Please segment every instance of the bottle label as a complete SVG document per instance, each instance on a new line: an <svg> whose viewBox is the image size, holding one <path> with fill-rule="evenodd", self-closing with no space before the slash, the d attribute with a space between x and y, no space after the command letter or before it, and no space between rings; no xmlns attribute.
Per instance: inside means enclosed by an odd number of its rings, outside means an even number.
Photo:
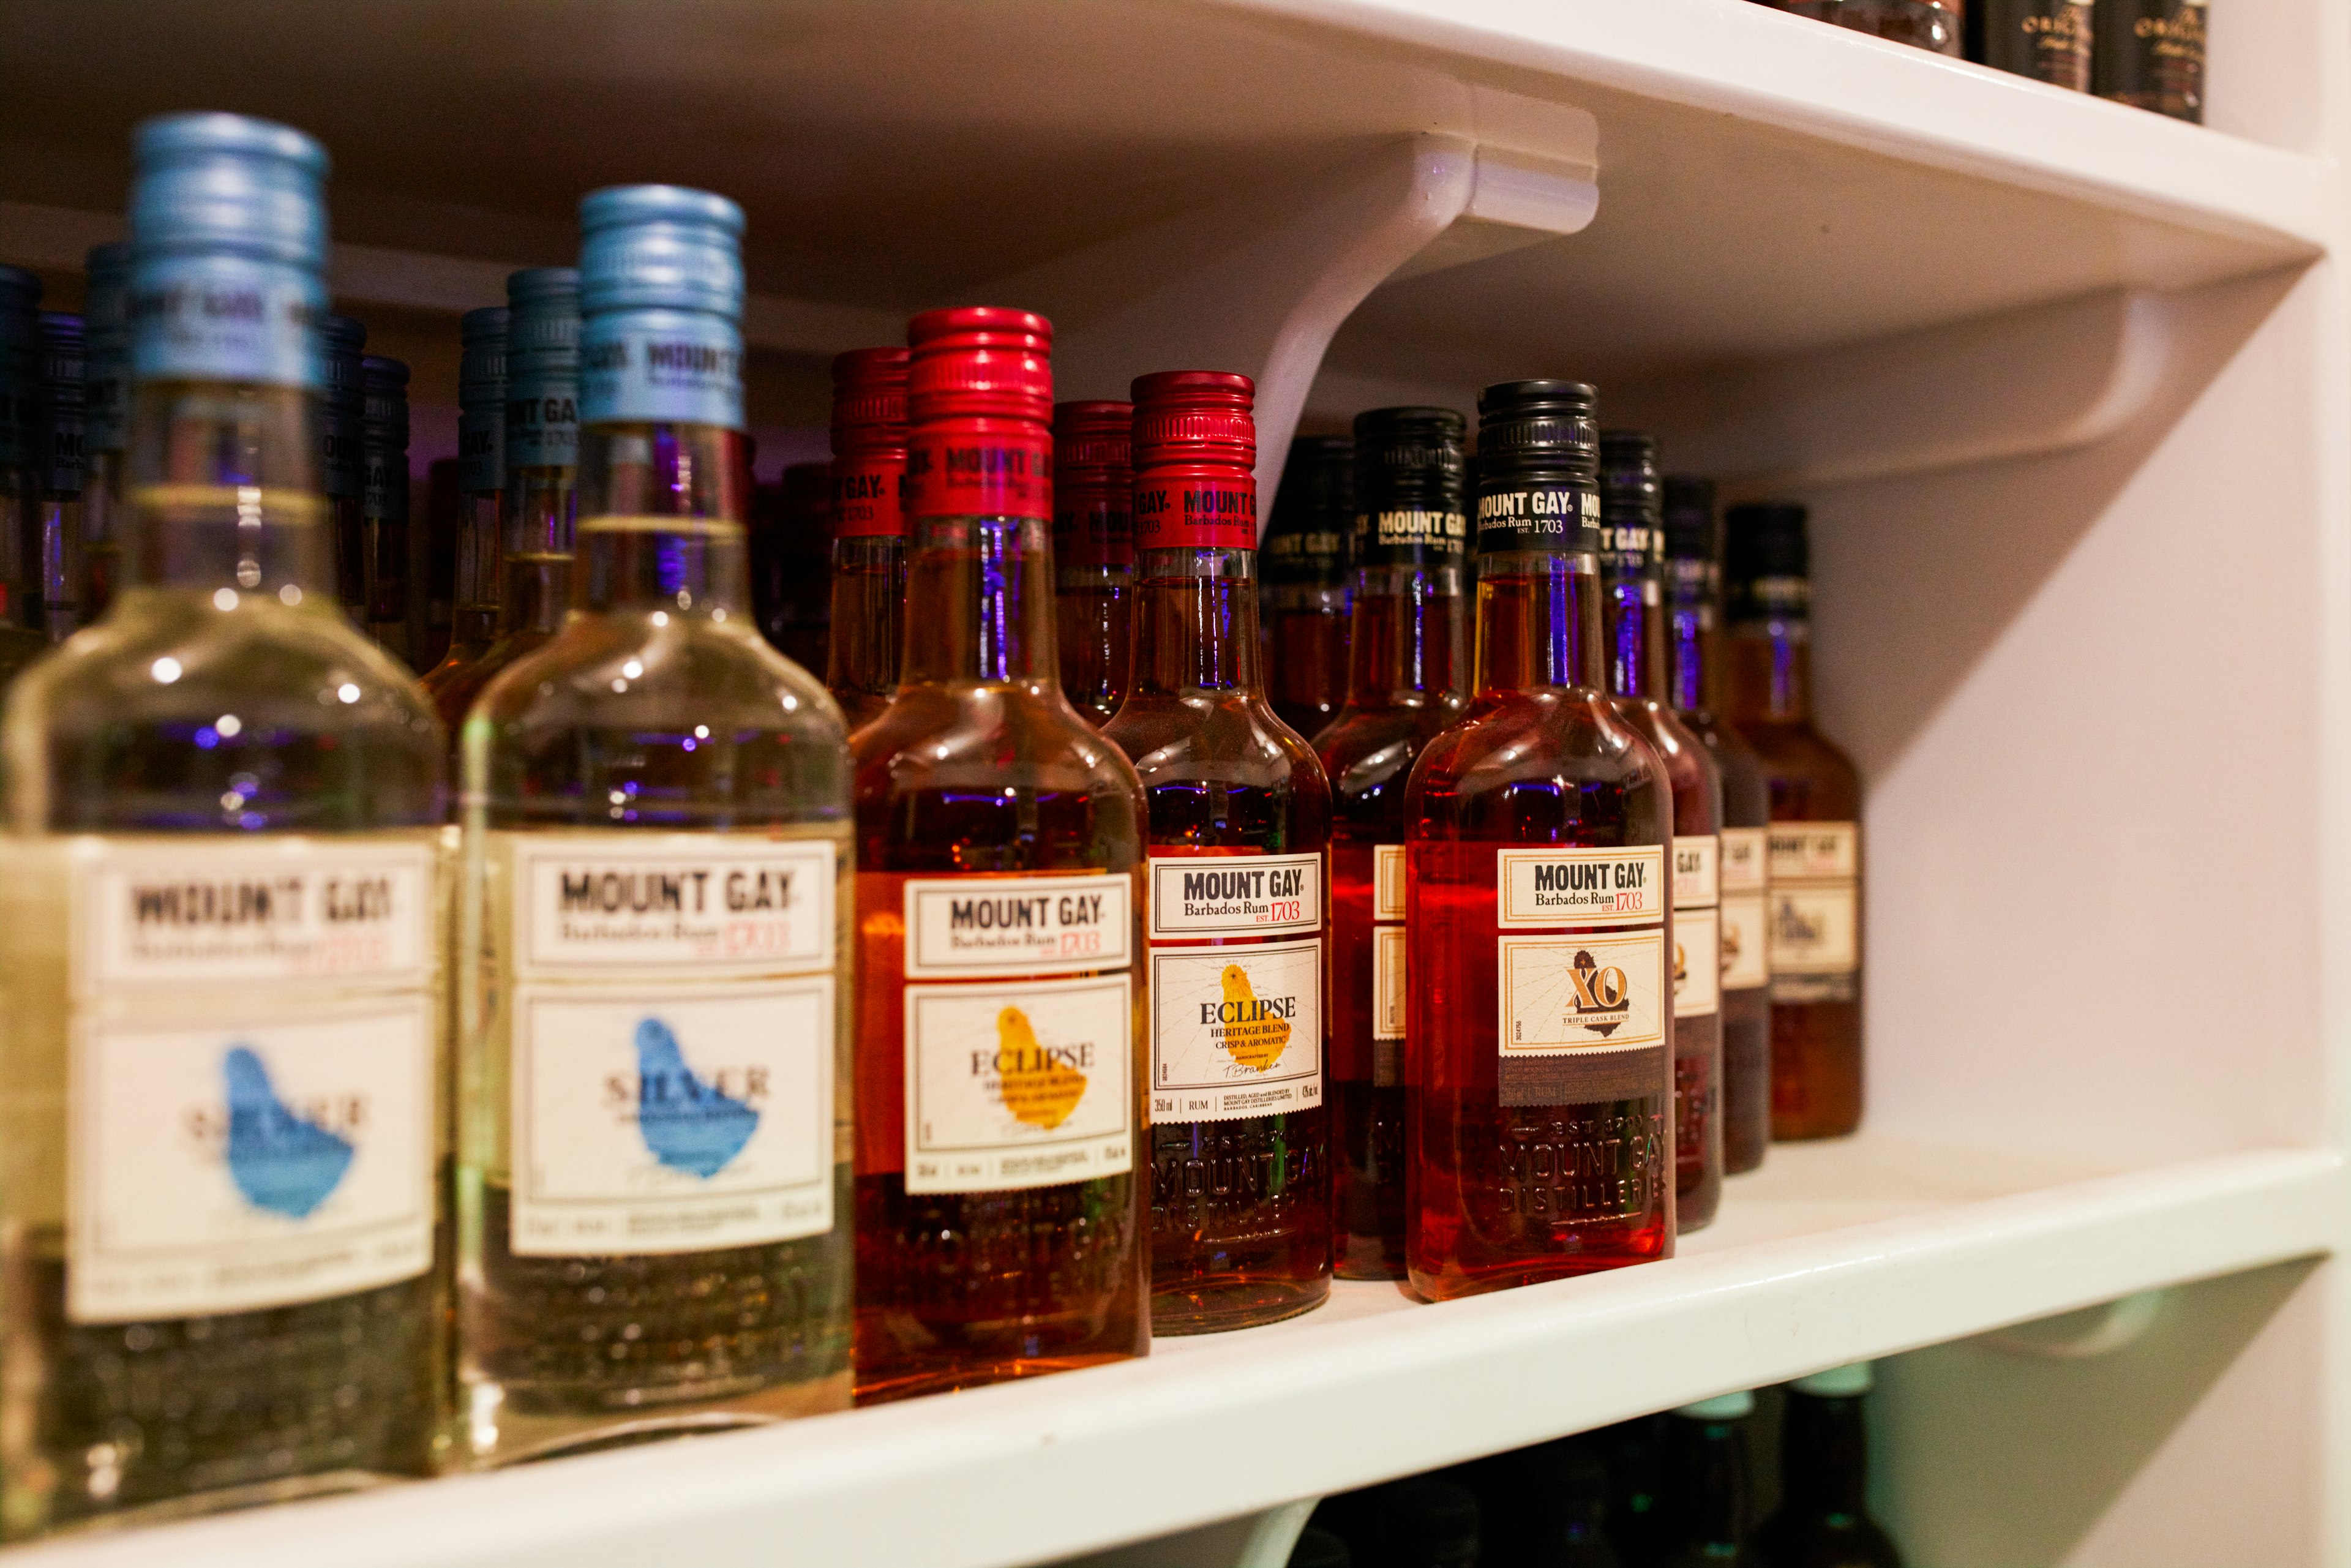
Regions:
<svg viewBox="0 0 2351 1568"><path fill-rule="evenodd" d="M1151 1120L1155 1124L1181 1124L1269 1115L1311 1109L1322 1103L1325 865L1322 854L1280 855L1215 853L1152 856L1150 896L1152 1032Z"/></svg>
<svg viewBox="0 0 2351 1568"><path fill-rule="evenodd" d="M1498 850L1498 923L1503 929L1662 925L1668 894L1663 847L1652 845L1606 849L1522 848Z"/></svg>
<svg viewBox="0 0 2351 1568"><path fill-rule="evenodd" d="M1276 531L1267 534L1261 548L1261 563L1264 578L1269 583L1340 586L1344 582L1347 565L1348 536L1335 529L1281 531L1277 524ZM1405 552L1413 557L1405 564L1421 564L1416 554Z"/></svg>
<svg viewBox="0 0 2351 1568"><path fill-rule="evenodd" d="M1210 479L1145 469L1137 476L1132 511L1133 543L1135 549L1182 548L1256 549L1258 541L1257 496L1253 479Z"/></svg>
<svg viewBox="0 0 2351 1568"><path fill-rule="evenodd" d="M85 302L86 444L90 451L127 451L129 414L129 364L131 340L126 278L110 287L101 284L89 289Z"/></svg>
<svg viewBox="0 0 2351 1568"><path fill-rule="evenodd" d="M1604 575L1612 580L1635 579L1656 575L1661 562L1662 529L1653 523L1604 520L1598 528L1600 560Z"/></svg>
<svg viewBox="0 0 2351 1568"><path fill-rule="evenodd" d="M588 315L581 323L580 419L582 423L643 423L699 424L743 430L743 344L738 324L730 318L705 312L660 308L634 308Z"/></svg>
<svg viewBox="0 0 2351 1568"><path fill-rule="evenodd" d="M1131 963L1132 883L1128 877L1111 873L1058 876L910 878L904 889L905 975L910 978L1069 975L1126 967Z"/></svg>
<svg viewBox="0 0 2351 1568"><path fill-rule="evenodd" d="M1374 847L1372 916L1373 997L1371 1014L1374 1046L1373 1081L1375 1087L1391 1087L1402 1083L1402 1046L1408 1017L1405 850L1401 844L1383 844Z"/></svg>
<svg viewBox="0 0 2351 1568"><path fill-rule="evenodd" d="M1737 894L1763 893L1768 885L1768 831L1761 828L1723 828L1719 838L1720 860L1719 889L1726 898Z"/></svg>
<svg viewBox="0 0 2351 1568"><path fill-rule="evenodd" d="M1768 928L1768 831L1760 828L1724 828L1720 833L1720 911L1721 988L1726 990L1755 989L1770 983Z"/></svg>
<svg viewBox="0 0 2351 1568"><path fill-rule="evenodd" d="M1477 501L1477 546L1479 551L1520 551L1597 552L1601 547L1601 497L1595 482L1575 481L1569 483L1514 486L1481 491Z"/></svg>
<svg viewBox="0 0 2351 1568"><path fill-rule="evenodd" d="M131 292L131 361L134 379L142 382L166 380L237 382L315 390L326 385L318 328L328 305L323 279L308 269L242 256L215 254L167 254L145 257L135 266Z"/></svg>
<svg viewBox="0 0 2351 1568"><path fill-rule="evenodd" d="M504 486L506 410L503 402L485 407L468 406L461 410L459 423L459 486L465 493L478 494L501 490Z"/></svg>
<svg viewBox="0 0 2351 1568"><path fill-rule="evenodd" d="M78 495L84 487L86 415L85 361L80 348L57 345L47 348L50 362L46 386L47 401L47 488L54 493Z"/></svg>
<svg viewBox="0 0 2351 1568"><path fill-rule="evenodd" d="M1670 1094L1671 1070L1665 1052L1671 1000L1667 936L1667 862L1663 845L1601 849L1507 849L1497 852L1499 1095L1504 1105L1551 1104Z"/></svg>
<svg viewBox="0 0 2351 1568"><path fill-rule="evenodd" d="M1714 1015L1720 1006L1719 844L1717 836L1710 835L1676 836L1671 844L1674 921L1673 971L1674 1016L1677 1019Z"/></svg>
<svg viewBox="0 0 2351 1568"><path fill-rule="evenodd" d="M1769 831L1770 961L1773 1001L1851 1000L1857 993L1859 957L1858 892L1860 841L1859 825L1850 822L1776 822Z"/></svg>
<svg viewBox="0 0 2351 1568"><path fill-rule="evenodd" d="M367 521L404 523L408 520L409 504L408 476L405 450L389 450L370 446L363 454L361 494L361 515ZM403 573L406 563L404 538L398 540L398 554L387 564Z"/></svg>
<svg viewBox="0 0 2351 1568"><path fill-rule="evenodd" d="M1122 492L1116 498L1098 494L1071 496L1066 489L1057 496L1053 524L1056 567L1132 567L1134 542L1130 492Z"/></svg>
<svg viewBox="0 0 2351 1568"><path fill-rule="evenodd" d="M835 538L904 537L905 530L906 465L903 455L836 457L831 467L832 515Z"/></svg>
<svg viewBox="0 0 2351 1568"><path fill-rule="evenodd" d="M519 372L511 377L505 406L504 471L524 468L577 466L579 453L579 385L572 375L540 376Z"/></svg>
<svg viewBox="0 0 2351 1568"><path fill-rule="evenodd" d="M1466 559L1468 528L1466 513L1444 508L1401 507L1356 513L1353 527L1353 561L1358 566L1411 566L1456 564Z"/></svg>
<svg viewBox="0 0 2351 1568"><path fill-rule="evenodd" d="M1051 440L1042 426L985 435L969 434L950 424L914 427L908 447L906 500L910 518L946 517L1008 517L1050 520L1052 514Z"/></svg>
<svg viewBox="0 0 2351 1568"><path fill-rule="evenodd" d="M435 835L424 831L356 839L284 836L88 838L68 842L71 1011L68 1045L67 1314L77 1322L114 1322L249 1311L339 1296L411 1280L431 1266L435 1217L434 1163L440 1116L434 1070L442 1009L436 965Z"/></svg>
<svg viewBox="0 0 2351 1568"><path fill-rule="evenodd" d="M1505 1058L1593 1051L1625 1051L1661 1046L1666 1039L1665 949L1663 926L1646 929L1622 929L1573 936L1499 936L1501 1052Z"/></svg>
<svg viewBox="0 0 2351 1568"><path fill-rule="evenodd" d="M768 1244L832 1228L839 844L829 839L619 831L497 834L494 846L511 903L507 944L515 972L510 1061L512 1208L509 1244L517 1255L548 1257L671 1254Z"/></svg>

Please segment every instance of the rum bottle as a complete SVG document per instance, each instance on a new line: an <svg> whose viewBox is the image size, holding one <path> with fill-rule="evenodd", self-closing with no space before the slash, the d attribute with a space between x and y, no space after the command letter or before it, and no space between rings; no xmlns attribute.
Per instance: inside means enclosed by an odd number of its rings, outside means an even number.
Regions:
<svg viewBox="0 0 2351 1568"><path fill-rule="evenodd" d="M885 1400L1134 1357L1147 1350L1147 1193L1138 1160L1144 1078L1144 800L1133 768L1059 691L1052 617L1050 324L1029 312L981 307L928 311L909 323L909 629L899 688L888 709L854 736L857 827L857 1367L860 1401Z"/></svg>
<svg viewBox="0 0 2351 1568"><path fill-rule="evenodd" d="M828 462L788 465L776 486L768 487L768 505L754 519L751 539L754 607L759 627L771 644L805 668L816 670L828 664L831 596L831 480Z"/></svg>
<svg viewBox="0 0 2351 1568"><path fill-rule="evenodd" d="M321 447L321 478L331 512L330 529L337 596L350 618L362 627L368 623L363 501L364 483L363 434L366 396L363 368L366 328L350 318L329 315L319 324L324 380L319 433Z"/></svg>
<svg viewBox="0 0 2351 1568"><path fill-rule="evenodd" d="M1067 402L1054 409L1054 545L1057 581L1055 610L1061 684L1065 695L1098 728L1113 718L1130 686L1134 613L1132 585L1133 538L1132 404L1122 402Z"/></svg>
<svg viewBox="0 0 2351 1568"><path fill-rule="evenodd" d="M1368 412L1355 420L1353 494L1364 526L1355 553L1347 702L1315 743L1333 799L1330 1079L1336 1271L1343 1279L1402 1279L1405 1270L1405 1128L1403 1065L1406 1017L1405 796L1414 762L1428 741L1457 720L1467 704L1467 601L1462 591L1467 534L1463 417L1450 409L1397 408Z"/></svg>
<svg viewBox="0 0 2351 1568"><path fill-rule="evenodd" d="M2042 80L2067 90L2088 91L2092 86L2094 21L2093 0L1978 0L1976 15L1970 16L1971 29L1981 33L1981 62L2001 70Z"/></svg>
<svg viewBox="0 0 2351 1568"><path fill-rule="evenodd" d="M885 347L848 351L833 360L832 462L830 467L834 526L831 619L826 683L852 732L880 714L895 690L903 651L906 570L904 496L906 460L905 350Z"/></svg>
<svg viewBox="0 0 2351 1568"><path fill-rule="evenodd" d="M16 682L4 720L12 833L0 965L8 989L0 1082L9 1125L0 1191L7 1289L0 1423L6 1532L285 1500L429 1472L445 1381L445 1004L438 914L444 747L437 722L405 673L337 609L315 430L326 233L323 151L299 131L244 117L207 113L149 120L137 131L131 214L136 329L125 577L102 622Z"/></svg>
<svg viewBox="0 0 2351 1568"><path fill-rule="evenodd" d="M1601 517L1593 389L1578 382L1533 380L1489 386L1480 397L1476 670L1468 714L1425 748L1407 788L1407 927L1414 957L1405 1053L1409 1279L1424 1297L1445 1299L1670 1256L1675 1230L1668 858L1675 805L1665 765L1608 696L1599 559Z"/></svg>
<svg viewBox="0 0 2351 1568"><path fill-rule="evenodd" d="M2203 120L2209 0L2099 0L2095 26L2095 80L2098 96L2199 124Z"/></svg>
<svg viewBox="0 0 2351 1568"><path fill-rule="evenodd" d="M50 646L42 609L37 549L46 486L44 401L41 392L44 353L38 306L43 286L37 275L11 267L0 267L0 689Z"/></svg>
<svg viewBox="0 0 2351 1568"><path fill-rule="evenodd" d="M1856 1130L1862 1117L1864 1073L1861 993L1861 784L1855 765L1814 727L1811 714L1810 591L1805 508L1791 502L1732 507L1726 517L1727 716L1761 757L1769 785L1771 824L1768 841L1772 1138L1785 1140L1842 1135Z"/></svg>
<svg viewBox="0 0 2351 1568"><path fill-rule="evenodd" d="M500 509L504 487L504 438L507 389L506 358L509 312L507 307L486 307L465 312L461 320L462 345L459 373L459 452L456 473L455 568L450 646L441 661L422 680L455 736L461 733L464 715L442 705L443 694L455 689L462 676L486 655L498 636L501 607ZM467 701L477 688L468 681L463 686Z"/></svg>
<svg viewBox="0 0 2351 1568"><path fill-rule="evenodd" d="M1719 1204L1723 1173L1721 1001L1719 952L1721 778L1710 754L1669 706L1662 577L1662 502L1655 440L1640 432L1608 431L1601 440L1602 551L1610 691L1618 698L1619 713L1663 760L1673 789L1675 818L1670 860L1674 938L1669 952L1672 982L1677 1226L1686 1234L1711 1222Z"/></svg>
<svg viewBox="0 0 2351 1568"><path fill-rule="evenodd" d="M1294 438L1282 472L1263 546L1265 644L1272 706L1282 721L1312 742L1347 700L1350 676L1349 535L1358 511L1351 498L1354 465L1353 443L1345 436Z"/></svg>
<svg viewBox="0 0 2351 1568"><path fill-rule="evenodd" d="M1720 1107L1724 1171L1737 1175L1761 1165L1771 1135L1771 1031L1767 879L1770 790L1761 758L1732 726L1717 717L1720 668L1720 571L1713 485L1708 480L1668 476L1664 482L1665 573L1670 630L1668 685L1675 714L1712 756L1722 781L1723 823L1719 836L1719 925L1722 1061Z"/></svg>
<svg viewBox="0 0 2351 1568"><path fill-rule="evenodd" d="M1864 1404L1874 1380L1871 1364L1860 1362L1800 1379L1789 1385L1780 1442L1782 1474L1781 1506L1756 1535L1756 1556L1764 1568L1902 1568L1903 1558L1888 1534L1869 1512L1867 1500L1867 1446Z"/></svg>
<svg viewBox="0 0 2351 1568"><path fill-rule="evenodd" d="M1134 382L1135 642L1132 685L1104 734L1134 762L1149 808L1149 883L1153 1332L1165 1334L1217 1332L1276 1321L1312 1308L1328 1295L1332 1267L1328 1114L1323 1103L1330 789L1314 753L1267 705L1258 661L1253 382L1232 372L1169 371Z"/></svg>
<svg viewBox="0 0 2351 1568"><path fill-rule="evenodd" d="M363 591L367 605L366 626L371 635L396 658L408 663L411 647L409 574L408 366L397 360L370 354L361 361L365 400L361 430Z"/></svg>
<svg viewBox="0 0 2351 1568"><path fill-rule="evenodd" d="M1740 1390L1675 1409L1669 1426L1667 1496L1673 1542L1664 1560L1667 1568L1761 1568L1757 1556L1748 1544L1750 1490L1743 1425L1756 1406L1753 1393Z"/></svg>
<svg viewBox="0 0 2351 1568"><path fill-rule="evenodd" d="M90 248L85 265L86 472L83 491L83 580L78 598L84 624L103 615L119 580L130 397L129 361L131 339L128 289L130 253L126 243L115 242Z"/></svg>
<svg viewBox="0 0 2351 1568"><path fill-rule="evenodd" d="M44 361L39 510L33 565L39 603L40 629L51 642L61 642L82 623L81 612L85 415L84 334L81 316L47 311L40 318Z"/></svg>

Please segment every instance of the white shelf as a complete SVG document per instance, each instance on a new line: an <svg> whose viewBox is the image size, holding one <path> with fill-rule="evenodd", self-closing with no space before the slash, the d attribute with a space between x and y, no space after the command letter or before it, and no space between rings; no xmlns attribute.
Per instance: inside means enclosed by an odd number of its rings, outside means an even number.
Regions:
<svg viewBox="0 0 2351 1568"><path fill-rule="evenodd" d="M1437 1306L1414 1305L1395 1286L1343 1283L1326 1308L1266 1330L1159 1343L1144 1362L803 1422L766 1431L670 1444L14 1552L22 1568L123 1568L167 1559L177 1568L631 1568L650 1561L863 1568L1008 1568L1165 1533L1602 1424L1712 1394L1944 1341L2150 1289L2326 1251L2344 1232L2351 1190L2337 1155L2311 1150L2246 1153L2135 1171L2101 1173L1980 1152L1864 1137L1775 1149L1762 1172L1732 1182L1720 1222L1670 1261Z"/></svg>

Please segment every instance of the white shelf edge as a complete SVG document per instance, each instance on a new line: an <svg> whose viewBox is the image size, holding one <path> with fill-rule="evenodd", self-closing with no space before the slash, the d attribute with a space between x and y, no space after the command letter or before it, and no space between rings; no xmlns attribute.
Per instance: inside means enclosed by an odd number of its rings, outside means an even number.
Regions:
<svg viewBox="0 0 2351 1568"><path fill-rule="evenodd" d="M1008 1568L1141 1540L1566 1433L1713 1394L1936 1343L2143 1291L2331 1251L2351 1210L2344 1157L2331 1150L2266 1150L2085 1179L1783 1239L1698 1250L1667 1262L1434 1307L1305 1318L1118 1366L694 1442L681 1442L168 1527L87 1537L11 1553L22 1568L131 1568L166 1550L176 1568L381 1568L419 1563L439 1568L627 1568L683 1553L706 1568L739 1563Z"/></svg>

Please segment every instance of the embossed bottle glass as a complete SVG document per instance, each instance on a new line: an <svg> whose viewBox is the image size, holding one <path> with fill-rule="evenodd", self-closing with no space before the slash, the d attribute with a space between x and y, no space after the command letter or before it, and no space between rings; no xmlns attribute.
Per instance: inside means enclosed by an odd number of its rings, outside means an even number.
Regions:
<svg viewBox="0 0 2351 1568"><path fill-rule="evenodd" d="M1674 803L1663 764L1608 697L1601 602L1593 392L1583 383L1536 380L1489 386L1480 397L1477 667L1468 715L1425 748L1407 789L1407 927L1414 957L1405 1056L1410 1281L1424 1296L1444 1299L1670 1256L1675 1232L1667 872Z"/></svg>
<svg viewBox="0 0 2351 1568"><path fill-rule="evenodd" d="M1674 794L1675 818L1669 867L1672 886L1673 943L1669 952L1673 1009L1677 1226L1686 1234L1710 1223L1720 1201L1723 1173L1721 999L1719 960L1721 779L1710 754L1667 705L1661 498L1655 440L1638 432L1606 431L1601 441L1602 565L1609 684L1621 715L1663 761Z"/></svg>
<svg viewBox="0 0 2351 1568"><path fill-rule="evenodd" d="M1405 1132L1403 1057L1406 1019L1405 797L1413 764L1428 740L1458 720L1466 706L1464 420L1451 409L1402 408L1370 411L1355 419L1353 493L1359 505L1348 702L1316 743L1333 796L1330 1082L1337 1273L1351 1279L1401 1279L1405 1273Z"/></svg>
<svg viewBox="0 0 2351 1568"><path fill-rule="evenodd" d="M848 775L840 712L813 678L764 644L748 614L743 517L748 490L742 427L740 210L722 197L674 186L600 190L582 201L580 555L570 612L554 639L496 675L475 704L465 732L466 873L459 950L475 956L461 981L461 1364L465 1451L481 1465L843 1407L849 1387L847 976Z"/></svg>
<svg viewBox="0 0 2351 1568"><path fill-rule="evenodd" d="M1805 508L1792 502L1732 507L1726 515L1727 716L1761 757L1771 799L1769 851L1772 1137L1777 1141L1842 1135L1857 1130L1863 1113L1864 1075L1860 884L1862 871L1860 775L1849 758L1818 731L1811 716L1809 556Z"/></svg>
<svg viewBox="0 0 2351 1568"><path fill-rule="evenodd" d="M467 311L461 319L462 346L459 374L458 515L451 643L443 659L422 678L455 739L461 733L465 713L443 703L443 693L458 691L459 678L487 653L498 636L501 601L500 509L504 483L504 437L507 388L506 354L509 313L506 307L488 307ZM467 706L477 688L470 680L461 687Z"/></svg>
<svg viewBox="0 0 2351 1568"><path fill-rule="evenodd" d="M906 424L905 402L906 350L886 347L846 351L833 361L832 451L831 476L834 526L831 619L826 683L852 732L879 715L896 688L903 651L906 573L904 507Z"/></svg>
<svg viewBox="0 0 2351 1568"><path fill-rule="evenodd" d="M1134 382L1135 651L1131 690L1104 733L1134 762L1149 805L1153 1332L1166 1334L1225 1331L1275 1321L1311 1309L1327 1297L1332 1270L1329 1117L1323 1103L1330 792L1319 759L1267 704L1258 661L1253 383L1228 372L1172 371Z"/></svg>
<svg viewBox="0 0 2351 1568"><path fill-rule="evenodd" d="M1278 716L1311 743L1335 716L1348 695L1350 632L1348 534L1354 510L1351 501L1354 444L1346 437L1300 437L1291 443L1263 543L1263 610L1267 622L1263 642L1270 667L1270 703Z"/></svg>
<svg viewBox="0 0 2351 1568"><path fill-rule="evenodd" d="M312 419L325 245L322 151L298 131L240 117L203 114L148 122L138 133L131 218L139 311L125 579L103 622L16 683L5 722L12 827L4 954L6 1334L0 1413L7 1532L298 1496L428 1471L445 1375L444 1071L437 847L444 750L437 723L406 675L336 608Z"/></svg>
<svg viewBox="0 0 2351 1568"><path fill-rule="evenodd" d="M1663 481L1667 600L1670 623L1668 687L1676 714L1713 757L1722 779L1723 810L1719 859L1723 1167L1727 1175L1743 1173L1762 1164L1771 1136L1771 1029L1766 891L1770 793L1761 758L1734 727L1718 716L1720 668L1719 540L1711 481L1671 475Z"/></svg>
<svg viewBox="0 0 2351 1568"><path fill-rule="evenodd" d="M1050 324L1025 311L980 307L926 312L909 324L909 602L901 686L887 710L853 737L858 842L857 1377L861 1403L1065 1370L1141 1354L1147 1349L1146 1189L1138 1169L1143 1085L1143 798L1132 767L1072 707L1058 687L1052 620Z"/></svg>
<svg viewBox="0 0 2351 1568"><path fill-rule="evenodd" d="M1101 727L1115 714L1130 685L1133 645L1132 403L1101 401L1060 402L1054 410L1054 549L1057 580L1055 608L1061 678L1066 696L1090 722Z"/></svg>

